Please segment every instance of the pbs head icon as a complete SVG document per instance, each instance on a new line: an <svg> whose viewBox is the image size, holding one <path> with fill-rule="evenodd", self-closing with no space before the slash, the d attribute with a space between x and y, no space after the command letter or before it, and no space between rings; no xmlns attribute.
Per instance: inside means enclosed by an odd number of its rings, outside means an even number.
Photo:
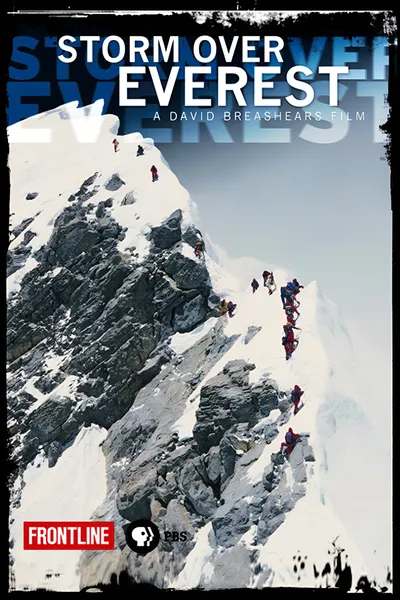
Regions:
<svg viewBox="0 0 400 600"><path fill-rule="evenodd" d="M125 532L126 542L129 548L138 554L145 555L154 550L158 545L160 541L160 533L155 524L148 520L138 520L129 524Z"/></svg>

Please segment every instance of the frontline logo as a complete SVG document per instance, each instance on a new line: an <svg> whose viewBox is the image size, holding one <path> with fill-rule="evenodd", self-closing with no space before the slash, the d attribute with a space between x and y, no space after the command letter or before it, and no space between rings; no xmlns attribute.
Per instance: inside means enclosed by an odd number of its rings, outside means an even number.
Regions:
<svg viewBox="0 0 400 600"><path fill-rule="evenodd" d="M110 550L114 549L114 522L75 522L69 521L67 522L24 522L23 527L23 546L24 550Z"/></svg>

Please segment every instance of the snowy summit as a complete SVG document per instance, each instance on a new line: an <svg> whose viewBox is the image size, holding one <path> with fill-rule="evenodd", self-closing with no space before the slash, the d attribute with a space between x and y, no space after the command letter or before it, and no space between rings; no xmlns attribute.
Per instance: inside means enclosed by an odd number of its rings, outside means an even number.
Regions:
<svg viewBox="0 0 400 600"><path fill-rule="evenodd" d="M326 298L314 280L291 292L300 313L292 331L299 345L287 357L282 340L289 310L284 311L281 290L297 275L251 259L229 260L204 232L197 208L153 142L139 133L118 136L118 117L90 115L91 106L79 109L73 103L8 128L10 143L9 165L11 178L10 241L7 263L8 337L8 427L18 472L13 475L10 522L10 568L12 588L75 591L109 581L112 574L126 570L137 581L175 589L205 588L334 587L355 591L363 579L391 590L391 518L381 491L388 487L387 457L383 456L374 428L365 415L354 366L353 348L338 308ZM23 551L23 521L109 520L115 522L115 549L111 551ZM125 543L124 526L137 519L151 519L161 532L179 529L188 533L187 543L171 544L164 542L144 557L136 556ZM19 142L20 129L48 129L53 137L49 143ZM100 130L96 143L82 143L77 132L91 132ZM291 393L295 384L303 391L296 414ZM298 436L289 449L282 445L289 428ZM275 286L263 285L263 271L273 272ZM224 310L222 301L234 303L234 312ZM254 277L260 285L253 290L250 284Z"/></svg>

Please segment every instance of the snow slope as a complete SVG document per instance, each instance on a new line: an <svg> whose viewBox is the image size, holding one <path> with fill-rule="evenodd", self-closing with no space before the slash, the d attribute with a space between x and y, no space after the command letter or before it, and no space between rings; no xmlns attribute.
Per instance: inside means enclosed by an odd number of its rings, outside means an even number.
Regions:
<svg viewBox="0 0 400 600"><path fill-rule="evenodd" d="M340 546L346 548L353 571L353 583L363 572L384 582L387 566L391 564L391 523L390 464L362 409L362 397L354 369L352 347L337 307L324 298L316 282L308 283L300 295L299 346L291 360L286 362L281 342L284 317L278 288L294 276L268 264L261 265L252 259L233 261L206 236L206 260L215 292L237 303L236 315L231 320L226 317L225 332L227 336L238 335L238 339L210 372L202 384L215 375L232 359L243 359L256 365L249 378L254 383L267 374L275 380L281 390L290 390L296 382L305 390L303 410L289 422L295 431L307 431L316 457L307 493L261 550L262 559L274 572L266 585L315 585L311 568L312 561L322 561L336 536ZM114 153L112 141L117 134L119 123L114 115L101 116L101 130L96 143L80 143L70 122L74 119L94 128L99 126L98 117L87 117L88 109L68 105L25 121L24 126L41 126L51 129L54 143L24 144L10 141L11 199L11 224L13 228L29 217L34 219L27 229L37 234L30 243L34 252L49 241L55 219L68 204L69 196L77 192L84 180L98 172L95 184L101 186L89 202L95 205L111 196L115 200L109 212L127 231L119 247L129 261L129 248L134 245L139 256L136 262L144 259L148 251L147 232L179 207L183 212L185 225L199 223L197 208L170 169L151 139L144 139L137 133L118 137L120 152ZM14 550L17 586L55 585L55 578L45 580L43 554L31 559L21 551L20 533L23 519L86 519L101 501L105 491L103 458L98 446L104 431L81 432L53 469L29 467L24 475L26 486L23 491L21 508L13 514L12 534L16 540ZM198 541L173 587L193 587L210 566L207 562L208 526L197 535ZM58 553L46 567L64 573L57 581L57 590L76 589L75 558ZM201 387L194 390L181 417L173 427L183 437L191 437ZM259 481L271 453L278 450L287 426L283 426L280 434L248 469L247 478L254 482ZM207 333L215 321L210 321L188 334L175 334L170 347L181 354ZM270 296L262 285L254 295L249 287L252 276L261 279L262 269L273 267L278 291ZM17 293L22 277L37 264L31 256L23 267L7 279L7 294ZM293 574L292 562L296 552L309 558L300 582ZM103 185L115 172L128 184L115 192L108 192ZM253 339L245 345L245 337L250 326L262 327ZM132 191L137 202L130 205L121 205L127 191ZM152 184L150 170L152 163L158 167L159 180ZM81 473L81 479L72 475L78 467L80 456L85 456ZM29 390L36 390L37 407L43 399L28 379ZM135 157L138 143L144 147L145 156ZM38 196L29 202L25 198L29 192L38 192ZM11 250L21 242L18 238L10 244ZM251 532L242 541L251 545ZM87 483L94 493L87 496Z"/></svg>
<svg viewBox="0 0 400 600"><path fill-rule="evenodd" d="M105 458L99 445L106 437L106 430L93 425L89 428L83 428L73 442L63 453L56 465L50 469L46 458L38 455L23 474L23 484L20 508L11 512L10 538L14 540L11 554L14 560L15 586L16 590L44 588L57 591L79 591L79 574L75 571L81 551L57 551L23 550L23 521L88 521L92 513L106 495Z"/></svg>

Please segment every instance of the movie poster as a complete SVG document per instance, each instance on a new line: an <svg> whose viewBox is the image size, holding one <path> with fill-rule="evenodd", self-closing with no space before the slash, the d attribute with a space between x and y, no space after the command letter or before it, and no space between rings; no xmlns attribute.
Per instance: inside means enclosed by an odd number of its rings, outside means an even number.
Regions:
<svg viewBox="0 0 400 600"><path fill-rule="evenodd" d="M9 591L103 591L141 584L164 590L229 590L294 589L392 592L392 320L391 300L394 88L397 74L397 23L393 13L380 11L270 12L238 2L228 10L129 10L122 5L100 10L23 10L17 6L8 15L7 133L9 182L9 240L7 258L7 419L9 459Z"/></svg>

